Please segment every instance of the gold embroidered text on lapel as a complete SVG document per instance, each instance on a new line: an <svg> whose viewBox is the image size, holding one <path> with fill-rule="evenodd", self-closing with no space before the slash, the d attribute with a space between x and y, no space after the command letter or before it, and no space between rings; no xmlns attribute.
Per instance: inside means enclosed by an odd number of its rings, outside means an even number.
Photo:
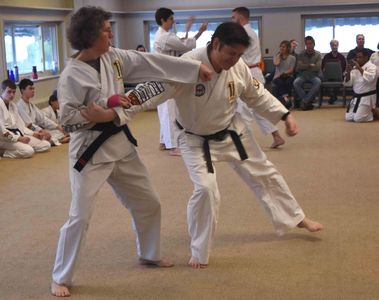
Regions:
<svg viewBox="0 0 379 300"><path fill-rule="evenodd" d="M115 60L115 62L113 64L115 68L117 76L117 80L122 79L122 68L121 64L119 60Z"/></svg>
<svg viewBox="0 0 379 300"><path fill-rule="evenodd" d="M235 100L236 98L235 86L234 81L230 81L229 83L228 81L229 95L229 102L231 102Z"/></svg>

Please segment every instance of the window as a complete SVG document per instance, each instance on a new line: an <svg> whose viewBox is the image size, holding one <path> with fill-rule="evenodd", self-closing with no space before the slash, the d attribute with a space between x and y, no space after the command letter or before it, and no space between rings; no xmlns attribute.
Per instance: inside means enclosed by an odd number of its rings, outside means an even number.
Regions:
<svg viewBox="0 0 379 300"><path fill-rule="evenodd" d="M365 38L365 47L374 50L377 48L377 33L379 30L379 16L367 16L363 17L359 16L347 16L341 17L337 17L327 17L323 18L319 17L305 17L305 36L310 35L315 39L316 44L315 48L322 53L326 53L331 51L329 46L330 40L335 39L339 41L339 52L346 53L356 47L356 34L364 34Z"/></svg>
<svg viewBox="0 0 379 300"><path fill-rule="evenodd" d="M48 23L44 24L25 24L5 23L4 36L7 69L12 70L16 65L18 67L20 75L31 74L34 65L38 71L46 74L57 74L59 67L58 45L57 28L57 24Z"/></svg>
<svg viewBox="0 0 379 300"><path fill-rule="evenodd" d="M230 21L228 20L218 20L216 21L209 21L207 28L199 38L196 43L196 48L205 47L210 40L215 30L221 23L225 21ZM149 22L148 25L150 49L153 53L154 37L156 32L159 26L154 22ZM186 21L180 21L174 24L173 31L180 37L185 37L185 29ZM198 31L201 25L201 22L194 22L188 34L188 37L193 37ZM252 19L250 22L251 27L254 29L259 37L259 19Z"/></svg>

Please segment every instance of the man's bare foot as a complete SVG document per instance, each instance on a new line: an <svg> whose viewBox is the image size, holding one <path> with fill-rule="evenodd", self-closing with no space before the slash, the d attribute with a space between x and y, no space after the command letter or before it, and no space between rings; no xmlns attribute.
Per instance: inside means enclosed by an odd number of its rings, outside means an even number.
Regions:
<svg viewBox="0 0 379 300"><path fill-rule="evenodd" d="M160 143L159 148L160 151L162 151L166 150L166 147L164 143Z"/></svg>
<svg viewBox="0 0 379 300"><path fill-rule="evenodd" d="M62 284L61 285L56 283L57 282L52 281L51 286L51 294L57 297L70 297L71 295L69 290L68 287Z"/></svg>
<svg viewBox="0 0 379 300"><path fill-rule="evenodd" d="M278 146L280 146L285 144L285 140L280 136L279 137L275 137L273 142L271 146L269 147L273 149L280 147Z"/></svg>
<svg viewBox="0 0 379 300"><path fill-rule="evenodd" d="M189 259L188 265L191 266L191 267L196 269L205 268L209 265L207 264L201 264L199 261L199 259L193 256L191 256L190 261Z"/></svg>
<svg viewBox="0 0 379 300"><path fill-rule="evenodd" d="M141 258L139 258L139 264L147 266L150 266L164 268L173 267L174 265L174 263L168 260L164 259L159 260L157 261L149 260Z"/></svg>
<svg viewBox="0 0 379 300"><path fill-rule="evenodd" d="M304 228L311 232L315 232L320 231L323 229L323 225L320 223L312 220L306 217L297 225L297 227L302 228Z"/></svg>
<svg viewBox="0 0 379 300"><path fill-rule="evenodd" d="M181 156L181 153L180 148L172 148L171 150L170 148L169 155L174 156Z"/></svg>

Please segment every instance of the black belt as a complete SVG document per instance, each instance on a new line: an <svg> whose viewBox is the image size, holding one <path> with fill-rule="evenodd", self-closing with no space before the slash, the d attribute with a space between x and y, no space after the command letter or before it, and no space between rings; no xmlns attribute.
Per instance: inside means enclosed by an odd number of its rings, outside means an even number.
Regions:
<svg viewBox="0 0 379 300"><path fill-rule="evenodd" d="M206 162L207 168L209 173L214 173L210 151L209 142L211 140L217 141L221 141L225 139L228 133L231 137L233 141L240 156L240 160L244 160L248 158L248 156L241 141L239 136L236 131L232 130L230 130L226 128L220 131L210 135L198 135L199 136L203 138L204 138L203 146L204 158ZM182 125L176 120L176 123L179 128L179 129L183 130L184 129ZM197 135L191 132L187 131L184 131L189 134Z"/></svg>
<svg viewBox="0 0 379 300"><path fill-rule="evenodd" d="M118 128L112 121L107 123L97 123L96 125L89 129L90 130L103 131L91 144L84 152L78 160L74 166L74 168L80 172L92 157L101 145L110 137L115 134L121 132L119 131L123 131L128 139L133 145L137 146L137 140L134 138L126 124Z"/></svg>
<svg viewBox="0 0 379 300"><path fill-rule="evenodd" d="M357 113L355 112L357 111L362 97L366 97L367 96L376 94L376 90L373 90L368 92L359 94L355 93L353 94L353 98L356 98L356 102L353 111L353 113ZM349 103L347 110L348 113L351 105Z"/></svg>
<svg viewBox="0 0 379 300"><path fill-rule="evenodd" d="M23 133L17 128L5 128L8 130L17 135L23 136Z"/></svg>

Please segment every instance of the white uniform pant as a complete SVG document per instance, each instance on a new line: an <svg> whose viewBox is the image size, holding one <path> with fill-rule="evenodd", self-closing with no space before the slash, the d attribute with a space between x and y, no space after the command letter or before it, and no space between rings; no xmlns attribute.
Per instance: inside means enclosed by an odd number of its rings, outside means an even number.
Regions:
<svg viewBox="0 0 379 300"><path fill-rule="evenodd" d="M51 146L49 142L45 140L41 140L36 138L32 136L26 136L30 138L29 144L27 144L20 142L16 142L16 143L4 141L0 141L0 149L5 149L3 156L10 158L29 158L33 156L34 152L44 152L50 149Z"/></svg>
<svg viewBox="0 0 379 300"><path fill-rule="evenodd" d="M245 127L241 139L249 157L247 160L241 161L234 144L229 135L225 140L220 142L210 141L212 161L228 161L230 165L252 190L256 197L267 213L278 234L284 234L289 228L293 228L303 220L305 216L282 176L271 162L267 158L256 142L251 132ZM194 190L188 204L187 213L188 228L191 239L191 250L192 256L197 257L201 264L208 264L210 250L218 219L218 214L220 202L220 195L216 179L216 173L208 173L202 147L188 145L186 135L183 131L179 138L182 156L194 186Z"/></svg>
<svg viewBox="0 0 379 300"><path fill-rule="evenodd" d="M373 121L373 106L371 105L360 103L356 112L355 113L353 112L356 101L356 97L350 101L349 111L345 113L345 120L347 121L362 122L368 122Z"/></svg>
<svg viewBox="0 0 379 300"><path fill-rule="evenodd" d="M254 120L258 125L261 131L264 135L270 134L276 131L278 131L278 128L273 124L269 121L257 113L252 109L247 106L246 103L239 99L237 101L237 111L247 123L251 126Z"/></svg>
<svg viewBox="0 0 379 300"><path fill-rule="evenodd" d="M176 116L177 116L175 100L173 99L169 99L161 104L157 106L157 109L160 122L160 143L165 144L166 149L178 148L178 136L180 131L175 124Z"/></svg>
<svg viewBox="0 0 379 300"><path fill-rule="evenodd" d="M72 200L68 220L61 229L52 277L56 283L70 285L72 281L75 266L81 246L84 242L89 223L94 207L95 197L105 181L109 183L120 202L130 211L133 219L133 224L137 237L137 253L139 257L150 260L160 260L160 231L161 211L158 197L151 185L146 168L140 160L136 151L119 161L93 165L90 160L80 173L72 167L76 161L70 160L70 175L72 194Z"/></svg>

